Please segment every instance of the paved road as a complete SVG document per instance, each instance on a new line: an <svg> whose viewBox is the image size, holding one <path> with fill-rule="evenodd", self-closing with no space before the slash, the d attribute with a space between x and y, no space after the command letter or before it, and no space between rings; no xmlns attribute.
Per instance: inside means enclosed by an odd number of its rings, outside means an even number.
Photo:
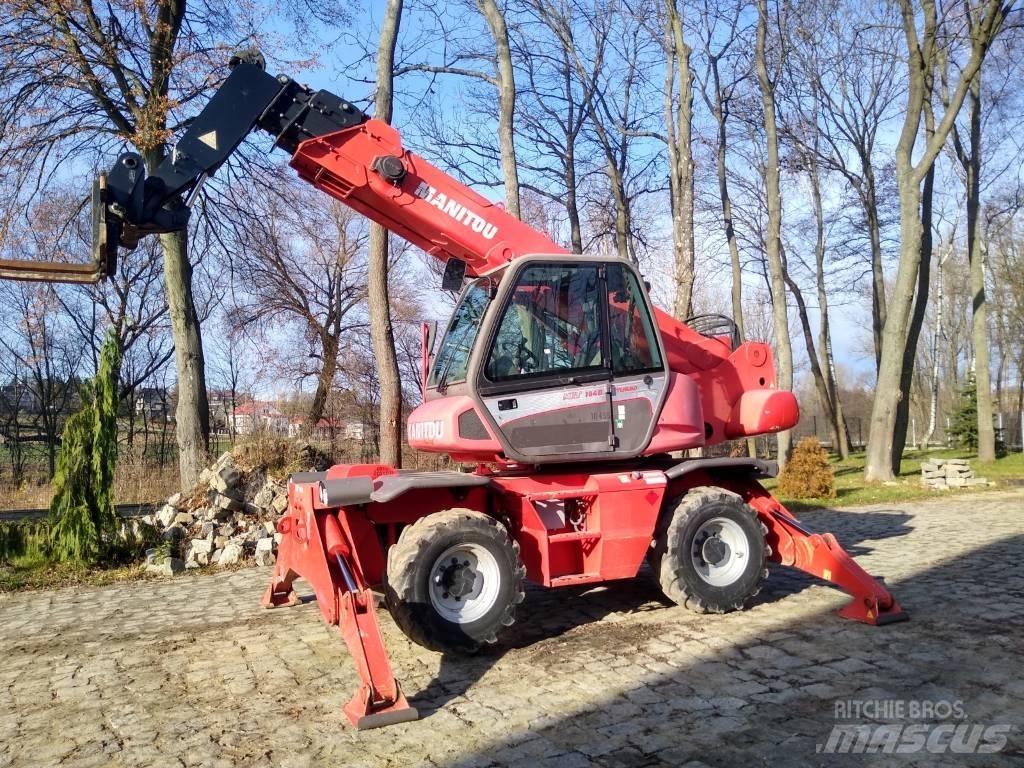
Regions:
<svg viewBox="0 0 1024 768"><path fill-rule="evenodd" d="M1024 491L806 515L807 525L832 530L871 572L886 577L913 621L878 629L845 622L830 612L844 603L841 593L778 569L751 610L722 617L701 617L667 605L647 579L591 591L531 592L506 643L473 660L449 661L408 643L384 614L381 620L399 675L424 716L419 722L359 734L343 723L339 710L356 681L340 638L322 624L315 604L269 612L257 606L267 572L253 570L165 581L0 596L0 766L406 766L586 766L1021 765L1024 756ZM999 753L979 755L944 753L832 755L815 752L830 739L838 705L848 701L931 702L942 720L950 717L941 707L959 702L964 725L1012 727ZM902 722L929 722L904 710Z"/></svg>

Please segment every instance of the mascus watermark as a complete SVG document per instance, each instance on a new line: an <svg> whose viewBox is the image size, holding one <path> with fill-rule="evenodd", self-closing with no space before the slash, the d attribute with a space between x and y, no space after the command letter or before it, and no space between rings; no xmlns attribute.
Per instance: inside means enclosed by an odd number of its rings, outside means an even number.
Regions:
<svg viewBox="0 0 1024 768"><path fill-rule="evenodd" d="M957 700L852 699L834 702L834 717L838 722L833 727L826 742L816 744L816 752L828 754L912 754L919 753L942 754L990 754L1000 752L1005 746L1013 725L1006 723L975 723L968 721L962 701ZM864 723L864 719L878 721L913 721L901 722Z"/></svg>

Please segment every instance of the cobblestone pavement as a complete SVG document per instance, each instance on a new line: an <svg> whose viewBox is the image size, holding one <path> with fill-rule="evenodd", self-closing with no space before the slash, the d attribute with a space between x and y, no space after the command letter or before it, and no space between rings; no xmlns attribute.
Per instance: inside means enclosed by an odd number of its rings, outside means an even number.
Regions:
<svg viewBox="0 0 1024 768"><path fill-rule="evenodd" d="M339 709L354 689L356 679L340 636L322 624L316 604L265 612L257 603L269 573L253 569L212 576L0 596L0 766L175 766L578 766L1019 765L1024 764L1024 490L892 506L807 513L803 522L818 530L831 530L871 573L884 577L911 616L912 621L877 629L842 620L831 612L845 602L840 592L782 569L774 570L756 604L745 613L705 617L665 604L648 576L604 588L555 592L531 591L504 643L471 660L447 660L409 643L382 612L381 621L397 672L423 718L418 722L359 733L343 722ZM836 703L850 699L961 700L966 723L1014 726L999 755L816 755L834 727Z"/></svg>

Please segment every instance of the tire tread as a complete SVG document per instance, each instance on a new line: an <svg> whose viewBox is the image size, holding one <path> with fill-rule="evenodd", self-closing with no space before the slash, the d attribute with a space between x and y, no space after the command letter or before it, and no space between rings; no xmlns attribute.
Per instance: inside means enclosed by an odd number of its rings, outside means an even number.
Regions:
<svg viewBox="0 0 1024 768"><path fill-rule="evenodd" d="M751 593L743 599L726 606L708 605L688 587L680 575L681 566L674 552L668 552L668 542L679 540L679 530L685 527L690 517L709 503L742 501L742 497L735 493L716 486L697 486L669 501L670 512L664 515L656 533L654 545L648 557L649 563L663 591L673 602L695 612L705 614L720 614L743 609L746 603L760 592L763 580L767 575L767 568L762 571L761 579ZM741 506L754 520L763 534L767 530L757 517L757 512L745 503ZM771 549L764 541L763 545L766 562Z"/></svg>
<svg viewBox="0 0 1024 768"><path fill-rule="evenodd" d="M413 642L435 651L464 653L469 654L476 652L482 644L496 643L497 631L477 642L465 636L456 641L430 624L419 621L410 607L413 599L418 563L436 540L440 537L471 529L483 534L501 546L509 548L514 553L513 578L513 597L500 619L501 625L507 628L515 622L515 606L524 601L526 569L519 556L520 547L500 521L488 515L466 508L453 508L422 517L403 529L396 543L388 550L385 586L386 603L396 624Z"/></svg>

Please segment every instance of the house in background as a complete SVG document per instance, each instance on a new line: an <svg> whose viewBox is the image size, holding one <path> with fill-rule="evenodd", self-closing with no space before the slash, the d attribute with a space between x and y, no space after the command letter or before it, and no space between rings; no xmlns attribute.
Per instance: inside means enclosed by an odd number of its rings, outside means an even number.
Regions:
<svg viewBox="0 0 1024 768"><path fill-rule="evenodd" d="M252 401L235 407L231 415L233 431L237 434L247 435L262 431L284 435L289 434L290 430L289 419L270 403L262 401Z"/></svg>
<svg viewBox="0 0 1024 768"><path fill-rule="evenodd" d="M235 405L246 398L228 390L215 390L208 390L207 397L211 428L215 431L227 431L231 423L232 412Z"/></svg>
<svg viewBox="0 0 1024 768"><path fill-rule="evenodd" d="M172 408L171 395L166 387L139 387L135 393L135 410L137 415L150 422L157 422L169 419L173 413Z"/></svg>
<svg viewBox="0 0 1024 768"><path fill-rule="evenodd" d="M354 423L336 419L321 418L311 432L310 437L314 440L328 442L336 439L355 440L362 440L364 432L363 423ZM304 417L295 417L289 422L288 431L288 437L297 437L301 435L306 422Z"/></svg>
<svg viewBox="0 0 1024 768"><path fill-rule="evenodd" d="M7 413L38 413L40 409L40 402L33 387L26 380L19 377L12 377L7 384L0 386L0 411Z"/></svg>

